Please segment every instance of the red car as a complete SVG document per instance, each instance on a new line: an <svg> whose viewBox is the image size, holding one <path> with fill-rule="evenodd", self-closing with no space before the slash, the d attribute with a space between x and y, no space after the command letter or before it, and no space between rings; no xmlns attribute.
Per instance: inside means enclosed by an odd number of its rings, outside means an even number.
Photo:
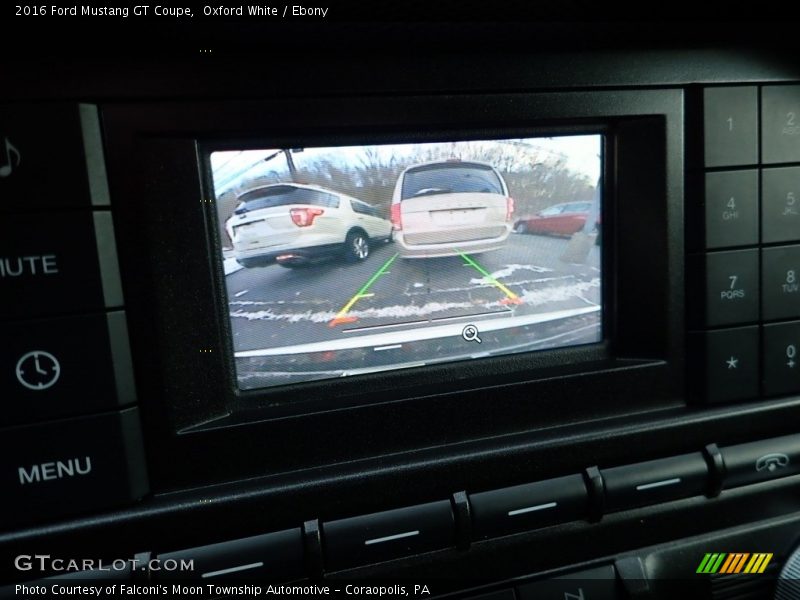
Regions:
<svg viewBox="0 0 800 600"><path fill-rule="evenodd" d="M532 216L519 218L515 223L514 228L515 233L538 233L560 235L572 235L582 229L591 210L591 201L586 201L557 204L547 208Z"/></svg>

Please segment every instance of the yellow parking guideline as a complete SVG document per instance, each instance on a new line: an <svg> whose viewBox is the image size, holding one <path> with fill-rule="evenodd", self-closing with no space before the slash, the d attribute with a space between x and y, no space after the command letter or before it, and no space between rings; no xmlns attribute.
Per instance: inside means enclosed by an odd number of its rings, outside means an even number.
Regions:
<svg viewBox="0 0 800 600"><path fill-rule="evenodd" d="M334 327L339 324L344 323L350 323L356 321L356 317L350 317L346 316L354 304L360 299L373 296L375 295L366 293L369 288L379 277L385 273L388 268L394 261L397 257L399 253L395 253L390 259L383 264L380 268L361 288L345 305L329 323L329 327Z"/></svg>
<svg viewBox="0 0 800 600"><path fill-rule="evenodd" d="M522 299L507 287L500 282L490 274L473 259L464 253L460 252L460 256L471 266L477 270L489 280L489 282L506 294L507 298L507 303L520 304L522 303Z"/></svg>

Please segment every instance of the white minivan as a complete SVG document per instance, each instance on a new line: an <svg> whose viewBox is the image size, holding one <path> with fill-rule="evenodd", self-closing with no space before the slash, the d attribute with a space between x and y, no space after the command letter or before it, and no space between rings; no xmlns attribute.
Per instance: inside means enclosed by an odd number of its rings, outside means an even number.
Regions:
<svg viewBox="0 0 800 600"><path fill-rule="evenodd" d="M473 161L447 160L414 165L405 169L399 177L394 190L391 207L391 218L394 229L394 237L400 256L406 258L443 257L466 253L479 253L502 248L511 230L514 203L504 180L496 168L488 164Z"/></svg>
<svg viewBox="0 0 800 600"><path fill-rule="evenodd" d="M226 223L226 230L232 242L235 258L243 267L260 267L276 263L289 268L303 266L337 255L353 262L362 261L369 256L371 242L392 240L392 226L390 221L381 216L379 209L357 199L319 186L294 183L268 184L248 190L238 197L239 204Z"/></svg>

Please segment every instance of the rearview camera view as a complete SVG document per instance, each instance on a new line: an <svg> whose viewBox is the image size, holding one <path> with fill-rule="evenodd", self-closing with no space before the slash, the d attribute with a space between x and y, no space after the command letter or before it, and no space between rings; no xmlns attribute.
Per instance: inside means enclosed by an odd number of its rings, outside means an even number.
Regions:
<svg viewBox="0 0 800 600"><path fill-rule="evenodd" d="M602 135L336 147L299 147L213 152L210 157L236 371L240 389L251 389L597 342L602 339L601 205Z"/></svg>

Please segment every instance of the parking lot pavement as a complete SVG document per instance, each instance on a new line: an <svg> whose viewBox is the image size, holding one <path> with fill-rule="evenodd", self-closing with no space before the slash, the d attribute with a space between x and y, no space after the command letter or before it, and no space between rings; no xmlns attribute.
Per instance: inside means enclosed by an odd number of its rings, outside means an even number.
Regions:
<svg viewBox="0 0 800 600"><path fill-rule="evenodd" d="M480 254L428 259L401 259L394 244L378 244L366 261L354 264L333 261L293 271L277 265L232 272L226 278L235 352L330 341L444 322L479 322L500 317L532 315L601 305L600 248L593 246L585 264L566 264L560 260L570 240L542 236L510 235L504 249Z"/></svg>

